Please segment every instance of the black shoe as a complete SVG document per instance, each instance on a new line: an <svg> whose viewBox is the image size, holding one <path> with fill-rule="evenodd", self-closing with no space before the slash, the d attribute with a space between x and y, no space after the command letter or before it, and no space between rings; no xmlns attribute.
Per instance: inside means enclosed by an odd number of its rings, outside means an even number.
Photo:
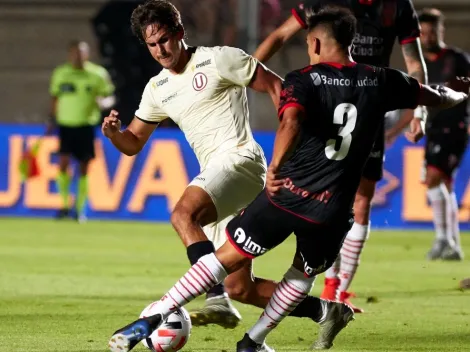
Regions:
<svg viewBox="0 0 470 352"><path fill-rule="evenodd" d="M148 317L139 319L124 327L116 331L111 338L108 345L111 352L127 352L131 350L141 341L149 337L159 326L162 322L162 316L159 314Z"/></svg>
<svg viewBox="0 0 470 352"><path fill-rule="evenodd" d="M62 219L66 218L70 216L70 210L66 208L62 208L64 209L59 210L56 215L56 219Z"/></svg>
<svg viewBox="0 0 470 352"><path fill-rule="evenodd" d="M276 351L265 344L267 343L259 344L257 343L252 340L247 333L246 333L243 338L243 339L238 342L237 343L237 347L236 351L239 352L274 352Z"/></svg>

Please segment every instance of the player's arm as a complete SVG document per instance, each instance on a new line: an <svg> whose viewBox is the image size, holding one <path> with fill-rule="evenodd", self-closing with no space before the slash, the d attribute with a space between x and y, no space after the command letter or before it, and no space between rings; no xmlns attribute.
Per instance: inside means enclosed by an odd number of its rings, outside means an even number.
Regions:
<svg viewBox="0 0 470 352"><path fill-rule="evenodd" d="M273 172L277 172L290 157L298 144L301 123L304 118L304 107L298 104L293 104L287 107L282 113L282 118L276 133L273 152L272 160L269 167Z"/></svg>
<svg viewBox="0 0 470 352"><path fill-rule="evenodd" d="M102 127L102 132L113 144L118 150L126 155L131 156L135 155L140 152L161 121L168 117L155 102L152 92L153 89L150 81L145 87L139 107L135 114L134 118L126 129L121 132L121 122L118 116L118 112L114 110L104 120Z"/></svg>
<svg viewBox="0 0 470 352"><path fill-rule="evenodd" d="M282 187L283 181L278 178L277 175L282 166L291 156L295 150L299 141L301 125L305 116L305 107L307 103L307 95L309 88L298 72L294 72L287 75L282 90L278 115L280 122L275 139L272 159L268 169L267 181L266 186L269 195L273 195Z"/></svg>
<svg viewBox="0 0 470 352"><path fill-rule="evenodd" d="M219 74L228 85L235 85L243 87L249 87L254 90L259 92L268 93L277 109L279 104L279 94L282 88L282 82L281 78L262 64L252 56L237 48L227 47L221 47L214 51L217 69Z"/></svg>
<svg viewBox="0 0 470 352"><path fill-rule="evenodd" d="M133 156L139 153L145 145L148 140L157 127L159 123L149 123L142 120L135 116L129 125L125 130L121 131L121 124L117 112L113 110L109 116L105 118L102 127L103 134L108 137L114 146L122 153L128 156Z"/></svg>
<svg viewBox="0 0 470 352"><path fill-rule="evenodd" d="M248 86L252 89L258 92L268 93L270 96L277 110L279 106L279 99L280 93L282 89L282 82L281 78L272 71L262 64L258 63L256 70L253 77Z"/></svg>
<svg viewBox="0 0 470 352"><path fill-rule="evenodd" d="M267 37L259 46L253 55L257 59L262 63L266 63L275 53L279 51L282 46L291 38L303 28L302 24L296 16L291 15L287 20Z"/></svg>
<svg viewBox="0 0 470 352"><path fill-rule="evenodd" d="M432 86L422 85L420 91L418 100L418 104L436 108L440 110L448 109L463 102L468 98L468 94L461 92L458 92L448 87L444 86ZM468 93L468 87L466 92Z"/></svg>

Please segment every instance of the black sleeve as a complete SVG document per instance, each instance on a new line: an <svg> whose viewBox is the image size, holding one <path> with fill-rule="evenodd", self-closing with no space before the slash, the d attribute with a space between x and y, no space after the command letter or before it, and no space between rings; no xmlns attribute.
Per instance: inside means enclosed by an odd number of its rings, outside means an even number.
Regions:
<svg viewBox="0 0 470 352"><path fill-rule="evenodd" d="M398 13L396 26L397 30L397 36L399 41L402 45L413 41L420 37L420 27L418 17L411 0L401 0L397 3L399 3Z"/></svg>
<svg viewBox="0 0 470 352"><path fill-rule="evenodd" d="M459 76L463 76L467 77L470 76L470 55L465 52L461 52L457 54L456 67L456 75Z"/></svg>
<svg viewBox="0 0 470 352"><path fill-rule="evenodd" d="M283 114L288 107L297 107L303 110L305 110L307 103L310 90L308 85L305 81L306 78L297 71L295 71L290 73L285 77L285 81L283 83L283 88L280 94L280 102L278 112L278 116L281 121Z"/></svg>
<svg viewBox="0 0 470 352"><path fill-rule="evenodd" d="M292 14L297 20L301 26L305 29L307 29L307 25L306 10L308 11L309 10L314 12L318 11L318 10L321 5L321 0L304 0L291 10Z"/></svg>
<svg viewBox="0 0 470 352"><path fill-rule="evenodd" d="M391 111L399 109L414 109L418 106L418 101L421 88L421 84L415 79L404 73L394 69L384 68L384 99L386 111Z"/></svg>

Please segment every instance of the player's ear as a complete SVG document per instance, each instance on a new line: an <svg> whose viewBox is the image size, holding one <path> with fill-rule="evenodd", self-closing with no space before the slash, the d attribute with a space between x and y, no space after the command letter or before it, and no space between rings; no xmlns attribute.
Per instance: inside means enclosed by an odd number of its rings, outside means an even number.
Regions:
<svg viewBox="0 0 470 352"><path fill-rule="evenodd" d="M315 43L314 47L314 51L316 55L320 55L321 47L321 43L319 39L318 38L314 38L314 43Z"/></svg>
<svg viewBox="0 0 470 352"><path fill-rule="evenodd" d="M177 36L178 40L183 40L185 35L185 31L183 27L181 26L180 26Z"/></svg>

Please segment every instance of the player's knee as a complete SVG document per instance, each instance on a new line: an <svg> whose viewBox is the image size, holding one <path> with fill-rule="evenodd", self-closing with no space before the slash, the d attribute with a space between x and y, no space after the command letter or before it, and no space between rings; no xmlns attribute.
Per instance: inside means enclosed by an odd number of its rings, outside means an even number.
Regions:
<svg viewBox="0 0 470 352"><path fill-rule="evenodd" d="M432 169L428 169L426 172L425 184L429 189L437 187L441 184L442 180L441 174L436 170Z"/></svg>
<svg viewBox="0 0 470 352"><path fill-rule="evenodd" d="M194 219L194 215L192 211L188 208L184 206L178 205L177 205L173 211L170 220L173 227L178 231L178 229L179 229L186 224L191 223Z"/></svg>
<svg viewBox="0 0 470 352"><path fill-rule="evenodd" d="M248 286L242 282L236 282L232 280L225 283L225 290L231 299L244 304L248 304L251 302L251 298L253 294L253 289L250 284Z"/></svg>

